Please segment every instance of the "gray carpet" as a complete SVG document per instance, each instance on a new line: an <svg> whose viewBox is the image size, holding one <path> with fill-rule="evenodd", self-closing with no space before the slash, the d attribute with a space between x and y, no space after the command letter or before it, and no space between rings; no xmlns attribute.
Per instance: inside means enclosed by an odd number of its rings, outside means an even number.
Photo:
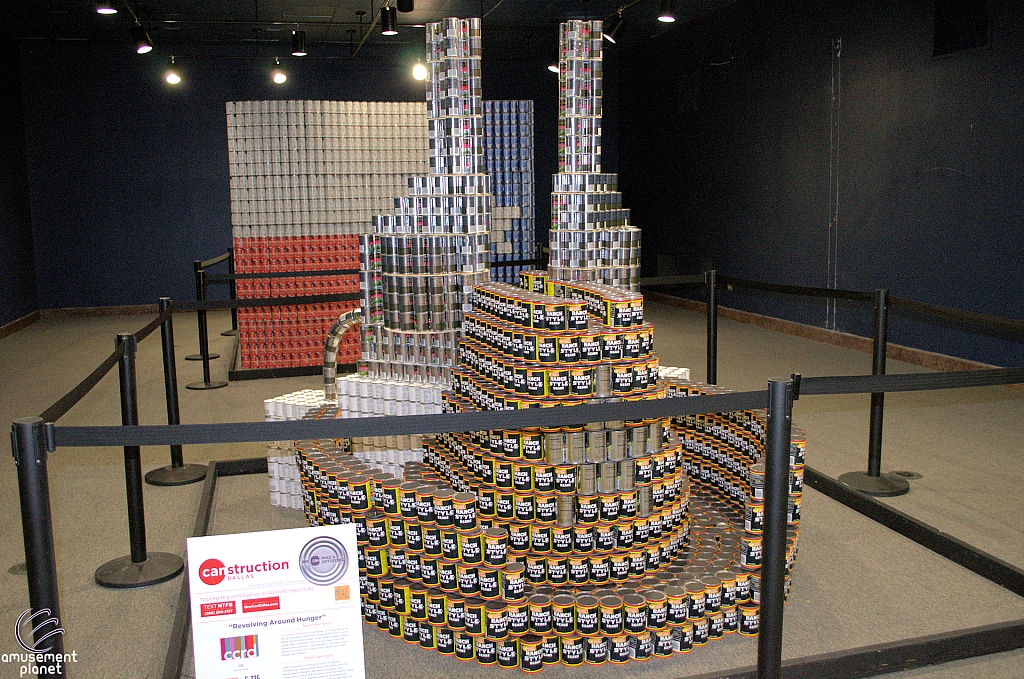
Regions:
<svg viewBox="0 0 1024 679"><path fill-rule="evenodd" d="M796 657L1024 617L1023 601L816 493L807 490L793 596L786 610L785 657ZM887 396L883 469L909 469L923 474L906 497L890 500L893 505L1016 564L1024 565L1019 487L1024 465L1019 455L1023 441L1024 392L1003 388L991 388ZM102 562L128 553L122 458L120 449L59 449L51 458L51 486L66 649L78 650L80 662L69 669L69 677L159 677L180 580L126 593L96 587L92 573ZM0 342L0 415L7 420L40 413L93 369L113 349L115 333L140 329L148 320L145 316L42 321ZM806 376L867 373L871 362L867 355L724 320L720 324L719 383L735 389L762 389L770 375L800 372ZM183 422L253 421L262 419L262 399L319 384L318 377L233 383L218 391L186 391L184 383L201 379L200 365L182 359L196 350L194 315L175 316ZM868 396L806 397L798 402L795 418L808 434L808 463L831 475L865 467ZM264 475L221 479L212 527L217 533L301 526L301 513L269 507ZM0 539L5 559L0 565L0 642L5 650L14 647L13 620L28 606L24 576L7 574L6 568L23 559L15 467L10 461L0 466L0 508L9 519ZM366 629L367 670L372 679L410 676L465 677L498 673L448 660ZM180 488L145 487L149 548L183 554L201 488L197 485ZM692 367L695 379L704 377L704 329L702 316L648 303L663 364ZM626 666L636 676L679 677L754 663L757 642L733 637L681 658ZM139 360L141 422L165 423L159 340L156 334L141 345ZM1011 653L894 675L900 677L1019 677L1020 653ZM112 374L58 424L115 424L119 422L116 376ZM262 456L263 444L186 446L186 462ZM226 312L212 315L212 349L225 355L214 363L214 378L225 378L232 340L216 333L230 325ZM168 464L167 448L143 448L145 470ZM581 676L583 672L551 667L544 676ZM608 667L585 670L586 676L609 676L622 671ZM917 371L917 367L890 361L890 372ZM17 676L17 668L0 666L0 677ZM955 594L970 590L969 600Z"/></svg>

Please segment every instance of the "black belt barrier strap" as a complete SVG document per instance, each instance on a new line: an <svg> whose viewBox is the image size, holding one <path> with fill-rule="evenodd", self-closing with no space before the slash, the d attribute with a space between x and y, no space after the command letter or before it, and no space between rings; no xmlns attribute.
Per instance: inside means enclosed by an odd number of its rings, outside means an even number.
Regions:
<svg viewBox="0 0 1024 679"><path fill-rule="evenodd" d="M892 307L901 310L962 324L968 324L978 327L999 332L1020 339L1024 339L1024 321L999 317L981 313L965 311L896 297L890 297L889 302Z"/></svg>
<svg viewBox="0 0 1024 679"><path fill-rule="evenodd" d="M134 334L137 342L141 342L164 323L173 313L173 307L169 307L146 326L135 333Z"/></svg>
<svg viewBox="0 0 1024 679"><path fill-rule="evenodd" d="M121 359L124 353L124 343L118 345L112 354L91 373L74 388L39 416L45 422L55 422L64 415L82 399Z"/></svg>
<svg viewBox="0 0 1024 679"><path fill-rule="evenodd" d="M270 298L260 298L225 300L209 300L193 302L175 302L175 309L179 311L187 311L240 308L318 304L348 301L359 301L361 297L360 293L342 293L330 295L316 295Z"/></svg>
<svg viewBox="0 0 1024 679"><path fill-rule="evenodd" d="M1024 383L1024 367L955 372L825 377L803 378L801 382L800 395L848 394L863 393L898 392L950 389Z"/></svg>
<svg viewBox="0 0 1024 679"><path fill-rule="evenodd" d="M664 285L698 285L702 286L706 283L703 276L694 275L692 276L670 276L643 278L639 281L640 287Z"/></svg>
<svg viewBox="0 0 1024 679"><path fill-rule="evenodd" d="M258 279L289 278L346 275L355 275L359 273L359 269L340 269L338 270L296 271L261 272L226 274L206 274L207 283L212 283L229 282L233 280Z"/></svg>
<svg viewBox="0 0 1024 679"><path fill-rule="evenodd" d="M874 300L874 294L870 293L848 290L774 284L722 276L718 276L719 287L726 285L801 296L845 299L855 301L866 301L870 302Z"/></svg>
<svg viewBox="0 0 1024 679"><path fill-rule="evenodd" d="M108 446L222 443L319 438L338 438L526 428L564 425L568 415L561 407L506 411L487 411L455 414L253 423L228 423L222 424L84 427L55 427L56 443L61 446ZM940 373L804 378L801 383L801 395L848 394L946 389L1024 383L1024 367L987 370ZM722 395L606 403L575 406L569 418L574 422L622 420L756 409L767 407L767 391L730 393ZM120 356L112 356L102 368Z"/></svg>
<svg viewBox="0 0 1024 679"><path fill-rule="evenodd" d="M561 407L503 411L488 411L435 415L423 415L322 420L184 425L114 426L85 427L81 426L55 427L55 439L58 446L107 446L253 442L273 440L298 440L316 438L348 438L387 435L422 434L500 429L517 429L548 426L563 426L567 419L582 424L587 422L637 419L764 408L767 404L767 391L641 401L619 402L573 406L569 414Z"/></svg>
<svg viewBox="0 0 1024 679"><path fill-rule="evenodd" d="M220 263L226 260L233 255L231 250L230 250L225 253L219 256L200 262L200 268L205 269Z"/></svg>

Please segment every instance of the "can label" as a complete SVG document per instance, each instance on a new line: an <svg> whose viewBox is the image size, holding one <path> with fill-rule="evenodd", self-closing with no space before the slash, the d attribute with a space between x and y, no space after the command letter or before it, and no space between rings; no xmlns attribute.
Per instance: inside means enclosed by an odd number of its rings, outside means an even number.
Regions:
<svg viewBox="0 0 1024 679"><path fill-rule="evenodd" d="M585 658L584 643L582 637L563 637L561 640L561 654L563 663L569 667L583 665Z"/></svg>
<svg viewBox="0 0 1024 679"><path fill-rule="evenodd" d="M540 493L546 493L555 491L555 482L554 467L550 465L533 465L533 486L536 491Z"/></svg>

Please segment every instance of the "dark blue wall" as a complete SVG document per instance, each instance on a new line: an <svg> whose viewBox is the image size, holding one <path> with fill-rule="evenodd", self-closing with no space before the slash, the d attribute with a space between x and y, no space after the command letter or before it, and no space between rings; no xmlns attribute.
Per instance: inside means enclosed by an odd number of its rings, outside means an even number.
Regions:
<svg viewBox="0 0 1024 679"><path fill-rule="evenodd" d="M703 258L716 257L724 274L775 282L817 286L826 284L829 168L829 128L832 39L842 38L840 131L838 287L865 290L888 286L899 297L1017 318L1024 318L1024 107L1021 103L1024 78L1024 10L1019 2L992 0L990 47L939 59L932 59L933 0L775 3L744 0L623 53L620 63L621 155L625 198L644 234L644 273L664 272L697 273ZM890 322L890 341L997 364L1024 364L1024 346L938 327L898 315ZM727 293L721 303L821 326L825 323L824 305L765 295ZM838 329L862 334L870 332L869 313L842 305L838 311Z"/></svg>
<svg viewBox="0 0 1024 679"><path fill-rule="evenodd" d="M0 326L38 309L29 205L29 193L25 154L25 137L21 101L21 86L17 51L9 40L3 38L0 42L0 62L6 66L0 69Z"/></svg>
<svg viewBox="0 0 1024 679"><path fill-rule="evenodd" d="M191 260L213 257L230 247L230 205L225 113L225 101L271 99L323 99L385 101L422 101L424 87L409 76L415 54L392 58L287 60L288 81L282 88L269 83L270 59L254 60L251 53L179 60L184 83L173 89L162 81L166 56L136 56L126 46L61 43L32 43L21 46L27 150L40 308L154 303L161 294L184 300L194 298ZM511 58L485 60L485 98L536 99L537 115L538 226L548 224L550 179L556 165L557 77L547 71L538 50L528 50Z"/></svg>

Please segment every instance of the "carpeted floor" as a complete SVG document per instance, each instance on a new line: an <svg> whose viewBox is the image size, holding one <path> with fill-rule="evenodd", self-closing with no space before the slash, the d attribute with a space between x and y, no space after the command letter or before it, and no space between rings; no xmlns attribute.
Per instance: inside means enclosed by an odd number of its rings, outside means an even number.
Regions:
<svg viewBox="0 0 1024 679"><path fill-rule="evenodd" d="M797 657L1024 617L1024 601L809 489L805 493L800 553L785 622L785 657ZM888 501L894 506L1017 565L1024 565L1020 486L1023 479L1024 393L1006 387L893 395L887 396L883 470L904 469L922 473L909 495ZM60 449L50 457L51 492L66 650L76 650L80 661L68 669L70 678L160 677L180 579L134 592L106 590L92 582L96 566L128 552L122 452L118 449ZM40 413L89 373L113 348L116 333L138 330L150 317L136 316L41 321L0 342L0 416L8 420ZM806 376L862 374L870 370L870 356L723 319L720 324L719 384L738 390L764 388L770 375L799 372ZM182 360L197 347L194 315L175 316L182 422L260 421L264 398L320 384L317 377L238 382L216 391L187 391L184 383L200 379L200 364ZM805 397L796 404L795 420L808 434L808 463L833 476L866 466L868 396ZM0 649L14 650L13 622L28 605L24 576L6 572L23 559L15 466L9 458L0 468L0 509L7 518L0 536ZM220 479L211 531L242 532L303 525L301 513L268 506L265 475ZM367 676L373 679L400 677L475 677L499 673L449 660L365 629ZM149 549L183 554L202 486L198 485L174 488L144 487ZM704 377L704 324L698 315L649 302L646 313L656 327L655 344L663 364L691 367L695 380ZM755 641L732 637L677 659L627 665L629 674L652 677L682 677L754 664ZM971 679L1019 677L1023 651L901 673L894 677ZM139 346L139 398L142 424L165 423L159 340L156 334ZM58 424L119 424L116 370ZM262 456L263 444L186 446L186 462ZM230 324L226 312L212 315L211 347L224 356L214 362L214 378L225 378L233 340L216 334ZM551 667L545 677L612 676L619 668L603 667L582 671ZM145 470L168 464L167 448L143 448ZM16 665L0 665L0 678L19 676ZM918 371L917 367L890 361L889 372Z"/></svg>

